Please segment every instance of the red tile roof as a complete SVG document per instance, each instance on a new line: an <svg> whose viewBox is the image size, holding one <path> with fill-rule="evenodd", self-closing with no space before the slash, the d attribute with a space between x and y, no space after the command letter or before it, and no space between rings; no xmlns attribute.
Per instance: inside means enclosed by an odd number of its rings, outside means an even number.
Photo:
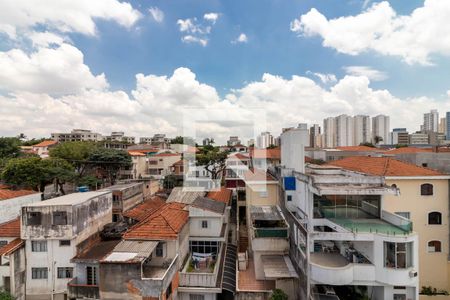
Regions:
<svg viewBox="0 0 450 300"><path fill-rule="evenodd" d="M37 144L33 145L33 147L46 147L51 146L57 144L57 141L51 140L45 140Z"/></svg>
<svg viewBox="0 0 450 300"><path fill-rule="evenodd" d="M408 147L399 147L401 148L392 149L386 152L388 154L394 154L411 153L415 153L428 152L432 152L432 149L430 148L426 148Z"/></svg>
<svg viewBox="0 0 450 300"><path fill-rule="evenodd" d="M16 219L0 224L0 237L20 237L20 220L21 219L17 218Z"/></svg>
<svg viewBox="0 0 450 300"><path fill-rule="evenodd" d="M131 156L147 156L143 153L138 151L134 151L130 150L129 152L128 150L128 154Z"/></svg>
<svg viewBox="0 0 450 300"><path fill-rule="evenodd" d="M220 191L209 191L206 197L216 201L222 202L228 205L231 199L232 192L231 190L224 187L221 187Z"/></svg>
<svg viewBox="0 0 450 300"><path fill-rule="evenodd" d="M17 249L24 245L24 241L23 241L19 238L17 238L15 239L6 245L0 248L0 256L3 255L8 255L15 251Z"/></svg>
<svg viewBox="0 0 450 300"><path fill-rule="evenodd" d="M274 159L278 159L278 161L281 157L281 151L279 147L271 149L256 149L252 148L250 152L250 156L254 158L259 158Z"/></svg>
<svg viewBox="0 0 450 300"><path fill-rule="evenodd" d="M416 166L416 165L404 162L388 157L371 157L359 156L357 157L348 157L340 160L329 162L328 164L350 170L364 173L377 176L438 176L445 175L437 171L427 168Z"/></svg>
<svg viewBox="0 0 450 300"><path fill-rule="evenodd" d="M241 160L249 160L250 158L249 156L239 153L238 153L234 156L237 158Z"/></svg>
<svg viewBox="0 0 450 300"><path fill-rule="evenodd" d="M151 198L138 205L131 209L123 213L123 216L139 221L141 221L145 219L151 215L156 211L162 206L166 203L165 202L161 197L155 196Z"/></svg>
<svg viewBox="0 0 450 300"><path fill-rule="evenodd" d="M23 196L29 195L37 193L36 191L28 190L18 190L4 189L0 189L0 200L5 200Z"/></svg>
<svg viewBox="0 0 450 300"><path fill-rule="evenodd" d="M244 175L244 180L247 181L276 181L276 180L273 176L266 172L262 170L258 169L253 169L255 170L250 170L245 172Z"/></svg>
<svg viewBox="0 0 450 300"><path fill-rule="evenodd" d="M373 152L385 152L386 150L374 147L364 146L344 146L340 147L336 147L336 149L343 151L352 151Z"/></svg>
<svg viewBox="0 0 450 300"><path fill-rule="evenodd" d="M129 229L124 235L124 239L151 240L161 240L176 239L179 233L188 221L189 217L189 211L184 210L185 206L184 204L175 202L165 204L149 217Z"/></svg>

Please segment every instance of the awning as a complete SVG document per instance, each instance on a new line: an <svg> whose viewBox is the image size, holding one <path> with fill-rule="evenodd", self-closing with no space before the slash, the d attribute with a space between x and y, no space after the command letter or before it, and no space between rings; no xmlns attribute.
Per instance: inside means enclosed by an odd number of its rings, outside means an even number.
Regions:
<svg viewBox="0 0 450 300"><path fill-rule="evenodd" d="M149 257L156 247L159 242L155 241L142 241L122 240L114 249L102 262L114 262L116 263L125 262L129 263L141 261Z"/></svg>
<svg viewBox="0 0 450 300"><path fill-rule="evenodd" d="M228 244L226 250L225 257L225 261L223 275L222 285L222 289L227 290L233 293L233 295L236 291L236 269L237 253L237 249L236 245Z"/></svg>
<svg viewBox="0 0 450 300"><path fill-rule="evenodd" d="M299 278L290 259L288 256L276 255L263 255L261 257L263 265L264 274L266 279L270 279L275 280L281 278Z"/></svg>

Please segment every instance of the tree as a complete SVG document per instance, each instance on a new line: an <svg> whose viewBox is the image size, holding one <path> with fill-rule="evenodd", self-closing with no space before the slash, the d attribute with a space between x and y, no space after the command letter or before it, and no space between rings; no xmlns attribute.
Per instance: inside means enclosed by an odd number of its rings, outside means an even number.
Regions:
<svg viewBox="0 0 450 300"><path fill-rule="evenodd" d="M0 158L4 159L4 158L8 159L9 158L17 157L19 156L21 151L20 149L21 141L16 137L0 137Z"/></svg>
<svg viewBox="0 0 450 300"><path fill-rule="evenodd" d="M131 156L125 151L112 149L99 148L89 155L88 162L90 164L94 167L100 168L101 171L105 172L108 178L111 185L114 185L118 173L121 168L128 167L132 164Z"/></svg>
<svg viewBox="0 0 450 300"><path fill-rule="evenodd" d="M226 164L225 163L229 152L220 151L219 147L215 147L211 145L207 145L202 148L199 154L196 154L196 166L203 166L207 172L211 174L211 179L218 179L219 175L225 170Z"/></svg>
<svg viewBox="0 0 450 300"><path fill-rule="evenodd" d="M375 144L379 144L382 140L383 142L383 138L380 136L375 136L374 140Z"/></svg>
<svg viewBox="0 0 450 300"><path fill-rule="evenodd" d="M5 291L0 291L0 300L14 300L14 297L9 293Z"/></svg>
<svg viewBox="0 0 450 300"><path fill-rule="evenodd" d="M60 158L65 160L69 162L74 166L77 173L79 177L83 176L87 170L87 168L92 165L88 161L89 157L99 148L95 143L89 142L64 142L50 149L50 157Z"/></svg>
<svg viewBox="0 0 450 300"><path fill-rule="evenodd" d="M288 300L288 296L283 290L279 289L274 289L270 298L270 300Z"/></svg>
<svg viewBox="0 0 450 300"><path fill-rule="evenodd" d="M74 182L76 177L76 173L75 173L74 168L70 163L63 159L57 158L50 158L41 161L42 166L43 170L43 174L47 182L54 182L62 194L65 195L64 186L65 182Z"/></svg>
<svg viewBox="0 0 450 300"><path fill-rule="evenodd" d="M171 144L183 144L188 145L195 146L195 142L193 138L190 137L186 137L178 136L173 139L171 139Z"/></svg>
<svg viewBox="0 0 450 300"><path fill-rule="evenodd" d="M273 149L277 148L277 146L273 144L269 145L266 149Z"/></svg>
<svg viewBox="0 0 450 300"><path fill-rule="evenodd" d="M32 146L37 144L45 140L46 140L46 138L42 138L38 139L32 138L31 140L27 140L22 142L22 146Z"/></svg>
<svg viewBox="0 0 450 300"><path fill-rule="evenodd" d="M375 144L374 146L373 143L367 142L363 142L365 143L361 143L358 145L363 146L375 148Z"/></svg>

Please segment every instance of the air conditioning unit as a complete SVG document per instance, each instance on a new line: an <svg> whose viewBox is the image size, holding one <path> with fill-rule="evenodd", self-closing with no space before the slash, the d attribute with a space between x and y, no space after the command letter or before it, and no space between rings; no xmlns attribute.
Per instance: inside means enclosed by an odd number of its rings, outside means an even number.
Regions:
<svg viewBox="0 0 450 300"><path fill-rule="evenodd" d="M412 270L409 272L409 276L412 278L417 277L418 276L418 272L414 270Z"/></svg>

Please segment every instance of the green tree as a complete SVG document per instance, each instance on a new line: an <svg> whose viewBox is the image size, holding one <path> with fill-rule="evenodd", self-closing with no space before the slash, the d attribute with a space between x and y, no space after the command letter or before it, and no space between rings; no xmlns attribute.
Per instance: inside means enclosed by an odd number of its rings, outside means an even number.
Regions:
<svg viewBox="0 0 450 300"><path fill-rule="evenodd" d="M195 142L193 138L189 137L186 137L178 136L172 139L171 140L171 144L183 144L188 145L195 146Z"/></svg>
<svg viewBox="0 0 450 300"><path fill-rule="evenodd" d="M375 136L374 139L374 141L376 145L380 143L382 140L383 142L383 138L380 136Z"/></svg>
<svg viewBox="0 0 450 300"><path fill-rule="evenodd" d="M20 150L21 140L16 137L0 137L0 158L3 159L7 159L15 157L18 157L20 154Z"/></svg>
<svg viewBox="0 0 450 300"><path fill-rule="evenodd" d="M373 143L367 142L363 142L365 143L361 143L358 145L363 146L375 148L375 144L374 146Z"/></svg>
<svg viewBox="0 0 450 300"><path fill-rule="evenodd" d="M22 142L22 146L32 146L42 142L42 141L47 140L46 138L42 138L38 139L33 138L29 140L27 140Z"/></svg>
<svg viewBox="0 0 450 300"><path fill-rule="evenodd" d="M283 290L279 289L274 289L270 298L270 300L288 300L288 296Z"/></svg>
<svg viewBox="0 0 450 300"><path fill-rule="evenodd" d="M67 182L75 182L76 174L74 168L70 163L63 159L59 158L48 158L50 159L41 160L41 163L43 171L43 176L44 176L43 180L49 183L54 182L57 186L60 192L64 195L66 194L64 188L64 184Z"/></svg>
<svg viewBox="0 0 450 300"><path fill-rule="evenodd" d="M220 151L219 147L215 147L211 145L207 145L202 148L199 154L196 154L196 166L203 166L207 172L211 174L211 179L218 179L219 175L225 170L226 164L225 163L229 152Z"/></svg>
<svg viewBox="0 0 450 300"><path fill-rule="evenodd" d="M50 156L63 159L69 162L74 166L77 173L80 178L88 171L88 167L92 165L88 162L89 158L98 148L97 144L90 142L64 142L50 149Z"/></svg>
<svg viewBox="0 0 450 300"><path fill-rule="evenodd" d="M14 300L15 298L9 293L5 291L0 291L0 300Z"/></svg>
<svg viewBox="0 0 450 300"><path fill-rule="evenodd" d="M98 148L94 152L89 155L88 161L93 167L100 168L106 175L110 184L112 185L115 183L118 173L121 168L129 167L131 164L131 157L126 151L111 149Z"/></svg>

